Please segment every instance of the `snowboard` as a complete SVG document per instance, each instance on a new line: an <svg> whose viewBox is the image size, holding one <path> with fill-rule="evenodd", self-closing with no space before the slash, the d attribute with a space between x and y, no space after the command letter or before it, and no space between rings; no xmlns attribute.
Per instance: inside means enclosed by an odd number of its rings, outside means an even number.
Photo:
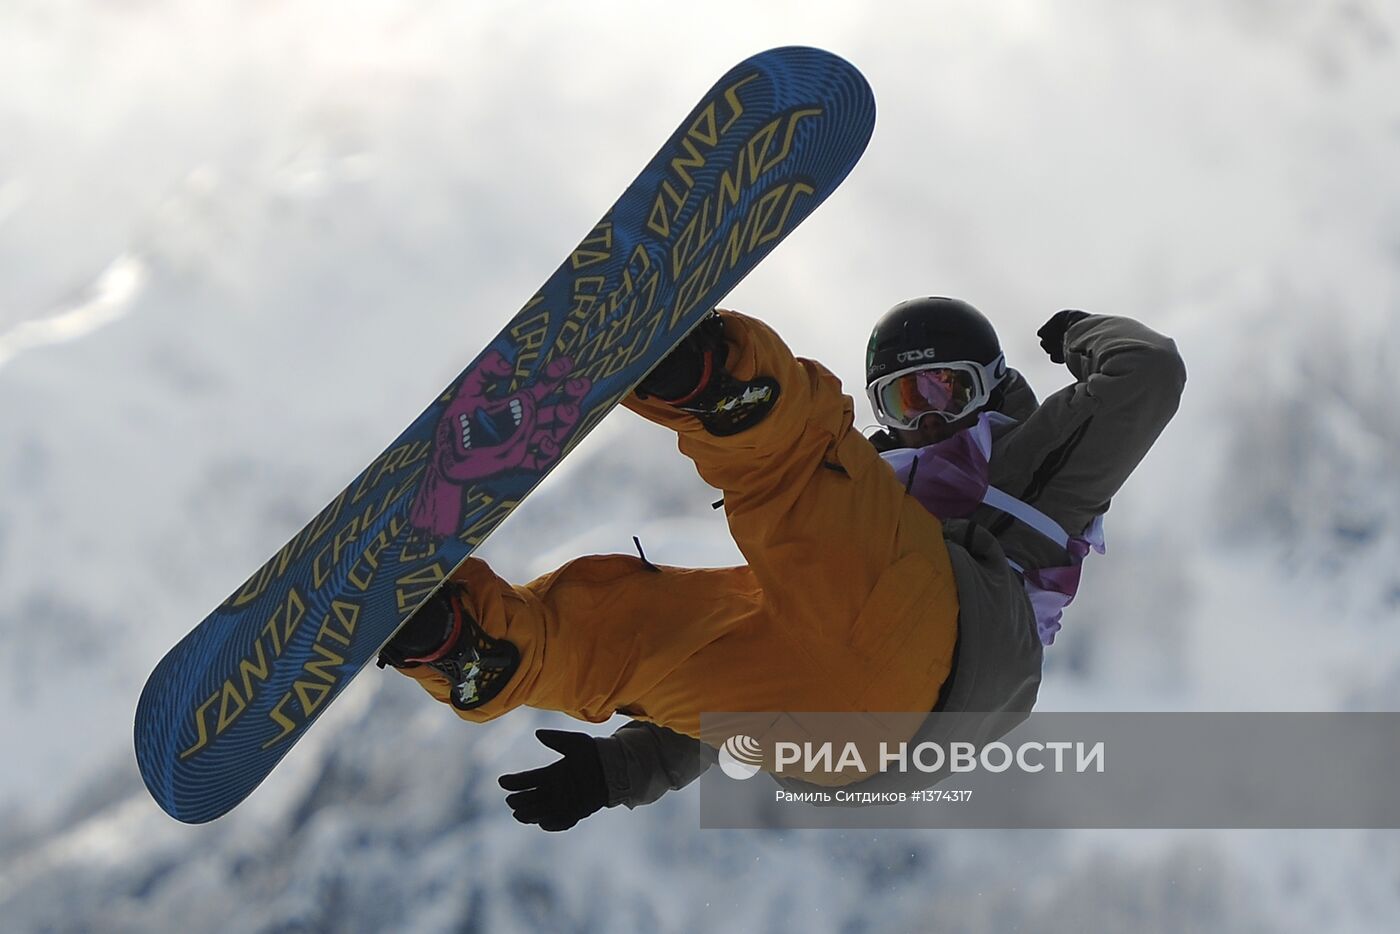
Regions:
<svg viewBox="0 0 1400 934"><path fill-rule="evenodd" d="M861 155L873 130L875 108L871 89L853 65L815 48L784 47L753 55L720 78L575 250L440 396L313 519L164 656L150 675L136 708L134 737L139 773L163 810L185 823L205 822L223 815L249 795L391 636L533 489L736 284L840 184Z"/></svg>

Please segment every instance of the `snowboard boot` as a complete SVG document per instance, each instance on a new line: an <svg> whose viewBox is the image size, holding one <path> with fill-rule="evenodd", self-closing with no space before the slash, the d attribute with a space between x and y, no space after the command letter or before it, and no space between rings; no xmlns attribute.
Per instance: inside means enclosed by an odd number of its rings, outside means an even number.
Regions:
<svg viewBox="0 0 1400 934"><path fill-rule="evenodd" d="M726 370L727 345L724 338L724 322L719 314L712 311L645 377L636 390L640 398L654 397L662 402L696 417L710 434L722 437L737 434L760 422L776 404L780 393L779 383L771 377L759 377L745 382L737 379Z"/></svg>
<svg viewBox="0 0 1400 934"><path fill-rule="evenodd" d="M518 668L520 658L518 648L509 640L493 638L484 632L463 605L460 586L449 581L415 613L380 652L377 664L382 668L388 665L401 669L427 665L445 676L451 686L450 701L454 708L465 711L475 709L496 696Z"/></svg>

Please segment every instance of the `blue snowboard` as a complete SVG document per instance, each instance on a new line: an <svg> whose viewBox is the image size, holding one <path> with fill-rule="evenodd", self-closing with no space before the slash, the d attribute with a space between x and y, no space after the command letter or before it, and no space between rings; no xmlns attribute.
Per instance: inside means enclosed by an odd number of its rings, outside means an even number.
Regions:
<svg viewBox="0 0 1400 934"><path fill-rule="evenodd" d="M142 777L159 806L181 821L196 823L220 817L250 794L382 645L546 475L718 301L839 185L860 157L873 129L875 105L866 81L848 62L821 50L789 46L755 55L723 76L564 263L451 385L330 504L163 658L145 685L136 710L135 751Z"/></svg>

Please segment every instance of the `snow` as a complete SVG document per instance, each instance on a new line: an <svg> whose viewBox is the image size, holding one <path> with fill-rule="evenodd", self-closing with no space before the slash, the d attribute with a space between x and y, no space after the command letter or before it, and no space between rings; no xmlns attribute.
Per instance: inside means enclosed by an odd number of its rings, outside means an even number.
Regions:
<svg viewBox="0 0 1400 934"><path fill-rule="evenodd" d="M1043 394L1066 378L1040 354L1033 331L1060 306L1131 314L1178 339L1190 374L1181 412L1109 512L1109 555L1094 559L1047 664L1044 710L1394 709L1400 700L1400 420L1391 398L1400 351L1399 11L1382 0L1265 0L1228 4L1073 2L709 5L703 19L641 4L205 3L20 0L0 8L0 541L0 908L7 930L965 930L1384 930L1400 910L1400 838L1392 832L700 832L694 793L598 814L567 834L548 835L512 822L493 777L545 761L531 730L569 720L528 712L469 728L402 679L367 671L269 780L232 815L204 828L175 825L146 798L129 749L134 701L154 661L391 440L561 260L714 77L743 56L773 45L810 42L844 54L869 76L881 110L871 149L843 188L730 297L858 388L867 325L891 303L931 291L968 297L995 318L1010 356ZM526 580L580 553L632 551L634 534L655 563L722 565L740 560L705 487L664 431L618 412L537 491L480 553L508 578Z"/></svg>

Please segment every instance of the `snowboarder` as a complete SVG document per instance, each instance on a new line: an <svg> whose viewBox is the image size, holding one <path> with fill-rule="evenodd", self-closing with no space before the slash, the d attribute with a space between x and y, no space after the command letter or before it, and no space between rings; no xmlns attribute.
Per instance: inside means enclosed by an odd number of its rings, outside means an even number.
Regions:
<svg viewBox="0 0 1400 934"><path fill-rule="evenodd" d="M524 704L599 723L618 713L633 719L608 738L557 730L539 730L540 741L563 756L548 766L500 778L516 819L560 831L605 806L645 804L689 783L716 761L716 751L698 739L701 711L922 711L1029 712L1038 694L1043 644L1052 642L1088 551L1103 549L1100 517L1176 411L1186 372L1173 342L1131 319L1061 310L1037 332L1053 362L1066 364L1076 381L1039 403L1023 376L1008 367L992 324L970 304L951 298L919 298L896 305L876 323L867 351L866 388L882 429L868 439L853 428L853 404L832 374L815 361L796 358L768 325L733 311L714 312L647 376L625 405L648 419L672 428L703 478L722 491L730 531L748 563L740 568L694 569L655 566L642 557L603 554L580 558L525 586L511 586L474 558L387 645L380 656L470 721L488 721Z"/></svg>

